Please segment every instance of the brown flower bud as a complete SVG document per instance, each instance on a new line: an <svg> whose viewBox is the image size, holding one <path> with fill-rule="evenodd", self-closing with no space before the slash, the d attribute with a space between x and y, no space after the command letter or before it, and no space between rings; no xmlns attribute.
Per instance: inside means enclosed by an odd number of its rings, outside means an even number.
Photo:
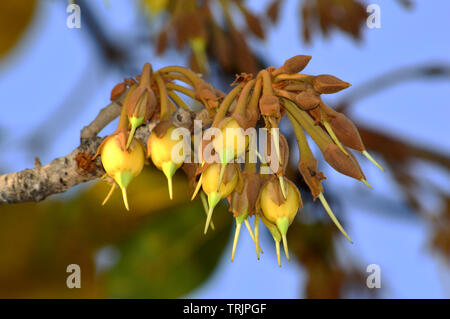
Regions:
<svg viewBox="0 0 450 319"><path fill-rule="evenodd" d="M274 95L269 94L271 95L262 95L259 101L259 105L261 114L264 116L273 116L277 118L281 117L280 116L280 106L278 98Z"/></svg>
<svg viewBox="0 0 450 319"><path fill-rule="evenodd" d="M311 59L311 56L301 55L297 55L285 61L282 67L282 69L284 73L293 74L297 73L303 70L307 65Z"/></svg>
<svg viewBox="0 0 450 319"><path fill-rule="evenodd" d="M351 85L347 82L345 82L334 76L325 74L323 75L319 75L314 78L313 83L314 88L317 92L327 94L335 93L340 91L349 87Z"/></svg>
<svg viewBox="0 0 450 319"><path fill-rule="evenodd" d="M246 193L247 198L249 203L248 208L249 206L249 215L252 215L255 211L256 203L259 193L260 188L262 183L262 181L259 174L255 172L243 172L247 186Z"/></svg>
<svg viewBox="0 0 450 319"><path fill-rule="evenodd" d="M310 92L300 92L295 98L295 100L298 106L299 106L304 110L310 110L318 106L320 102L320 97L317 96Z"/></svg>
<svg viewBox="0 0 450 319"><path fill-rule="evenodd" d="M347 149L346 150L347 152L354 163L354 164L357 168L359 170L360 174L361 175L363 180L366 180L366 177L363 172L356 158L352 152Z"/></svg>
<svg viewBox="0 0 450 319"><path fill-rule="evenodd" d="M110 99L112 101L116 100L117 99L125 92L126 88L126 84L123 82L121 82L114 86L114 87L111 92Z"/></svg>
<svg viewBox="0 0 450 319"><path fill-rule="evenodd" d="M156 108L157 101L155 96L152 90L148 90L143 87L139 87L133 91L130 97L128 105L126 105L127 109L127 113L128 117L144 118L148 121Z"/></svg>
<svg viewBox="0 0 450 319"><path fill-rule="evenodd" d="M258 173L254 172L243 172L243 184L242 191L235 190L230 196L230 209L233 213L234 217L244 214L252 215L255 210L256 201L258 196L261 184L260 178Z"/></svg>
<svg viewBox="0 0 450 319"><path fill-rule="evenodd" d="M341 173L359 180L363 179L364 177L361 170L354 157L345 155L339 148L336 144L329 144L322 152L325 160L336 170Z"/></svg>
<svg viewBox="0 0 450 319"><path fill-rule="evenodd" d="M301 91L305 91L309 86L307 83L301 82L299 83L292 83L288 84L282 88L285 90L288 91L297 91L297 92Z"/></svg>
<svg viewBox="0 0 450 319"><path fill-rule="evenodd" d="M365 150L365 147L363 143L357 128L351 120L342 113L336 112L335 116L330 118L329 122L333 130L341 143L346 146L353 149L357 150L361 152Z"/></svg>

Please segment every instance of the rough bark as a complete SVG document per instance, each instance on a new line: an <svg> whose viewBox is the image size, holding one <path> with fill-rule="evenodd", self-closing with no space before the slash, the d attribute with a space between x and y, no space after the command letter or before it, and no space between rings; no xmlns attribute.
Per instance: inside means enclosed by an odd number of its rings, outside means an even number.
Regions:
<svg viewBox="0 0 450 319"><path fill-rule="evenodd" d="M12 173L6 174L0 176L0 203L38 202L43 200L53 194L64 192L74 186L100 177L105 173L102 167L99 156L95 161L91 160L104 138L95 136L90 138L82 138L79 146L68 155L63 157L57 158L42 167L38 160L34 168ZM151 123L139 128L136 133L136 137L145 144L151 131L156 123Z"/></svg>

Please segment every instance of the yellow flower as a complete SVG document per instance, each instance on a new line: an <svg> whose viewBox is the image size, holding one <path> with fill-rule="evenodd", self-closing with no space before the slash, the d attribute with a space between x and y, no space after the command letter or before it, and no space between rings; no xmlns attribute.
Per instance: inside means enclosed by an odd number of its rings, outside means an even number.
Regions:
<svg viewBox="0 0 450 319"><path fill-rule="evenodd" d="M151 133L148 140L148 151L152 160L152 161L157 168L163 171L168 181L169 196L171 200L173 196L172 185L172 178L176 171L183 163L183 161L174 162L172 155L173 148L182 141L183 137L181 136L177 139L171 139L172 133L176 127L174 126L170 126L162 137L158 137L156 133L154 132ZM179 150L182 152L182 149Z"/></svg>
<svg viewBox="0 0 450 319"><path fill-rule="evenodd" d="M239 125L236 120L230 117L231 118L226 118L221 122L220 126L221 135L213 138L212 142L215 150L219 155L222 164L228 163L234 158L239 157L244 154L248 146L249 142L248 136L244 135L244 131Z"/></svg>
<svg viewBox="0 0 450 319"><path fill-rule="evenodd" d="M213 210L220 200L230 195L233 191L238 183L239 179L239 173L237 167L234 165L228 165L225 171L225 178L221 180L218 188L219 181L221 169L221 164L215 163L206 168L206 169L202 174L202 187L208 198L208 205L209 207L207 219L204 231L206 234L212 216Z"/></svg>
<svg viewBox="0 0 450 319"><path fill-rule="evenodd" d="M126 209L129 210L126 189L133 178L137 176L141 171L144 165L145 156L144 153L144 149L142 145L138 140L134 139L132 141L128 151L124 151L121 146L120 137L117 133L116 135L109 136L103 145L102 145L100 154L102 164L108 176L112 177L119 186L121 188L124 202ZM104 204L110 197L116 185L113 185L110 192L103 203Z"/></svg>
<svg viewBox="0 0 450 319"><path fill-rule="evenodd" d="M287 240L287 231L294 219L302 203L300 193L295 185L284 176L285 184L285 198L283 195L279 179L271 179L263 186L260 192L257 204L261 215L261 219L271 232L275 241L277 248L278 263L280 264L279 248L280 236L282 240L286 256L289 259Z"/></svg>

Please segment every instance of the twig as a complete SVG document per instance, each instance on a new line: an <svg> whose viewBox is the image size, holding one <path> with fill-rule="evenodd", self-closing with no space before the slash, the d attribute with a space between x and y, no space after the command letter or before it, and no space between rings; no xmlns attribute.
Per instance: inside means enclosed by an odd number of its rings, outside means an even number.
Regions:
<svg viewBox="0 0 450 319"><path fill-rule="evenodd" d="M96 136L98 132L116 117L120 111L120 106L116 103L112 103L102 109L93 122L81 130L81 140L80 145L68 155L63 157L58 158L43 166L37 165L32 169L27 169L17 172L6 174L0 176L0 203L39 202L51 195L63 192L78 184L99 178L105 173L103 169L99 158L92 162L92 158L104 138ZM140 127L136 130L135 137L145 144L151 132L156 125L158 121L155 121ZM186 112L186 110L179 109L173 115L179 119L178 126L190 127L192 124L192 119L195 115L177 117L177 112ZM184 124L183 120L189 122Z"/></svg>
<svg viewBox="0 0 450 319"><path fill-rule="evenodd" d="M88 125L84 127L81 131L81 140L92 138L96 136L102 129L117 117L119 116L121 110L121 106L115 100L108 105L100 111L96 118Z"/></svg>

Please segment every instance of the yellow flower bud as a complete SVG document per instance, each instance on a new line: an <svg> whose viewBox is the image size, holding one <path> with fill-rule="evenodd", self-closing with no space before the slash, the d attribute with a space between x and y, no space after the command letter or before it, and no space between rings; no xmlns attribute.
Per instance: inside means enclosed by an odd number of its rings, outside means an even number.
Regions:
<svg viewBox="0 0 450 319"><path fill-rule="evenodd" d="M273 191L273 187L268 183L262 188L260 198L260 206L265 218L274 224L277 224L277 220L281 218L288 218L289 224L292 222L296 215L301 201L298 190L294 184L285 178L285 186L286 200L279 206L272 198L270 192ZM274 180L273 183L279 183L279 180Z"/></svg>
<svg viewBox="0 0 450 319"><path fill-rule="evenodd" d="M282 237L286 257L289 259L289 256L286 236L288 228L293 221L301 204L301 196L296 186L284 176L286 197L282 196L280 181L277 179L270 180L263 186L259 195L258 206L263 218L269 223L275 225Z"/></svg>
<svg viewBox="0 0 450 319"><path fill-rule="evenodd" d="M204 232L206 233L211 220L212 214L215 207L220 200L230 195L235 188L239 180L239 173L235 165L228 165L224 173L225 177L220 184L218 188L217 186L219 181L221 169L222 164L215 163L206 168L206 169L202 174L202 185L203 191L207 194L209 207L207 220Z"/></svg>
<svg viewBox="0 0 450 319"><path fill-rule="evenodd" d="M213 138L212 142L215 150L219 155L222 164L228 163L234 158L239 157L244 154L247 148L248 148L249 140L248 136L244 135L244 131L239 125L236 120L230 117L223 120L220 125L221 135Z"/></svg>
<svg viewBox="0 0 450 319"><path fill-rule="evenodd" d="M168 181L168 185L170 200L173 197L172 192L172 178L176 171L183 163L183 161L174 162L172 158L172 151L175 146L182 141L183 137L180 135L178 139L172 139L171 137L173 130L177 128L174 126L170 126L162 137L158 137L156 133L154 132L151 133L148 140L148 148L151 159L155 166L159 169L163 171ZM181 156L182 149L180 149L180 154Z"/></svg>
<svg viewBox="0 0 450 319"><path fill-rule="evenodd" d="M228 179L224 179L220 185L217 192L217 185L219 179L221 164L217 163L214 163L207 168L203 173L202 183L202 187L205 193L209 195L216 192L221 196L219 197L224 198L231 194L237 184L238 180L238 176L236 166L233 165L227 166L227 171L225 172L229 177Z"/></svg>
<svg viewBox="0 0 450 319"><path fill-rule="evenodd" d="M126 209L129 210L126 189L133 178L140 173L144 165L145 156L144 153L144 149L141 143L135 139L132 140L129 150L127 151L122 150L120 142L120 135L114 135L109 138L105 142L101 149L101 162L107 174L114 179L114 181L118 184L122 191L123 198ZM105 198L105 203L113 191ZM112 190L115 187L114 184Z"/></svg>

